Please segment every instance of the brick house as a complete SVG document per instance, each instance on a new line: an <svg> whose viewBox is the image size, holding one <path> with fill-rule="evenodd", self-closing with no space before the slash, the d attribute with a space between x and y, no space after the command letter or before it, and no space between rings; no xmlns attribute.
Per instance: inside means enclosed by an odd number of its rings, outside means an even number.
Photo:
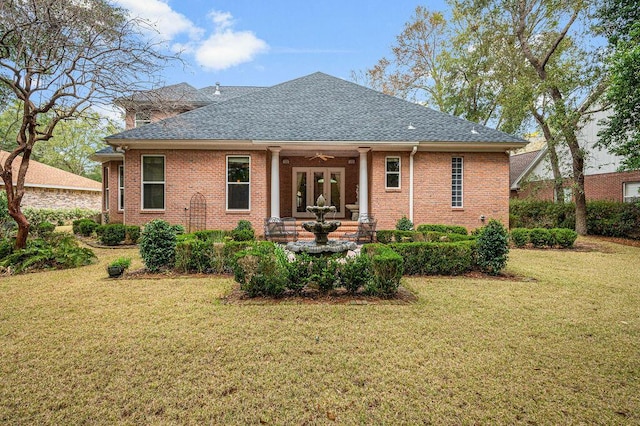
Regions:
<svg viewBox="0 0 640 426"><path fill-rule="evenodd" d="M79 208L97 210L101 210L101 183L30 159L25 181L25 194L22 200L21 207L58 209L69 208ZM13 162L13 176L17 178L18 173L21 163L21 157L17 157ZM0 151L0 162L4 162L9 155L7 151ZM4 191L4 184L0 179L0 186Z"/></svg>
<svg viewBox="0 0 640 426"><path fill-rule="evenodd" d="M183 84L152 96L180 98L178 115L155 122L154 118L171 115L150 103L142 116L135 98L126 104L128 130L106 138L109 147L97 152L93 158L102 162L105 179L103 209L110 222L142 224L157 218L188 227L193 221L203 221L207 229L232 229L240 219L250 220L259 231L265 217L294 217L302 220L311 216L305 210L321 193L336 210L335 218L349 221L354 212L376 216L379 229L392 229L398 219L405 215L415 223L439 223L463 225L472 230L491 217L508 224L509 178L509 151L526 145L524 140L321 73L317 73L267 88L215 87L198 90ZM204 105L189 105L190 97L200 99ZM136 116L150 124L137 125Z"/></svg>
<svg viewBox="0 0 640 426"><path fill-rule="evenodd" d="M599 127L599 122L607 116L608 112L604 111L593 114L589 121L584 125L578 135L580 146L588 152L585 164L585 193L587 200L606 200L622 202L630 202L640 199L640 170L622 172L618 171L622 158L609 153L605 148L597 147ZM511 170L511 198L531 198L551 201L555 199L553 188L552 175L546 146L539 150L510 156ZM569 156L567 152L560 151L561 171L564 176L568 176L571 172ZM563 184L565 201L569 202L573 199L572 190L572 182L566 178Z"/></svg>

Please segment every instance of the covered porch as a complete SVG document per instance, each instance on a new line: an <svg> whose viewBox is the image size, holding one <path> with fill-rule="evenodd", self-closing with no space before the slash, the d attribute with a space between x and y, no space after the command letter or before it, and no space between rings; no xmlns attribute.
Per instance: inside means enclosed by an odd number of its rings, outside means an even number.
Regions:
<svg viewBox="0 0 640 426"><path fill-rule="evenodd" d="M322 147L317 145L312 149L269 147L270 158L269 183L269 217L292 217L299 221L313 218L312 214L306 211L306 206L315 204L315 201L321 193L329 205L335 206L336 212L331 217L343 221L357 220L359 215L368 215L370 210L370 188L371 149L367 147L346 149L318 149Z"/></svg>

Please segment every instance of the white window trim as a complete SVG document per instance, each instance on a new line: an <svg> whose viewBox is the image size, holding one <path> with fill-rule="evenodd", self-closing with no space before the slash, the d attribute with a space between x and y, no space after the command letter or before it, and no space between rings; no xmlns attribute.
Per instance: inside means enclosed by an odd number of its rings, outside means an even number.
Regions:
<svg viewBox="0 0 640 426"><path fill-rule="evenodd" d="M118 184L118 211L123 211L123 207L124 207L122 204L124 192L124 165L119 165L118 168L118 180L117 178ZM122 169L122 174L121 172Z"/></svg>
<svg viewBox="0 0 640 426"><path fill-rule="evenodd" d="M623 182L623 202L628 203L634 202L630 199L640 198L640 194L627 195L627 185L630 184L638 184L639 182L634 181L631 181L627 182Z"/></svg>
<svg viewBox="0 0 640 426"><path fill-rule="evenodd" d="M141 155L140 167L141 179L141 188L140 195L141 193L140 206L142 211L165 211L166 207L166 155L150 155ZM156 184L163 183L163 208L159 209L154 209L144 208L144 185L147 183L152 184ZM154 181L148 182L144 181L144 157L163 157L163 171L164 181Z"/></svg>
<svg viewBox="0 0 640 426"><path fill-rule="evenodd" d="M110 188L109 190L110 182L110 168L108 167L103 167L103 207L105 212L109 212L110 202L109 204ZM106 185L105 182L105 176L106 178Z"/></svg>
<svg viewBox="0 0 640 426"><path fill-rule="evenodd" d="M134 112L134 128L140 127L144 125L152 123L151 122L151 114L152 113L148 112L148 119L138 119L138 114L143 114L143 112Z"/></svg>
<svg viewBox="0 0 640 426"><path fill-rule="evenodd" d="M401 175L402 161L400 156L386 156L385 159L385 189L390 190L400 190L402 186L401 183ZM387 170L387 166L389 158L390 159L397 159L399 168L398 172L390 172ZM396 187L391 187L387 186L388 179L387 178L389 174L397 174L398 176L398 186Z"/></svg>
<svg viewBox="0 0 640 426"><path fill-rule="evenodd" d="M245 155L237 154L235 155L227 155L225 161L225 191L226 195L225 198L225 208L227 212L247 212L251 210L251 181L252 175L251 166L252 168L251 159L251 155ZM229 183L238 184L238 182L229 182L229 173L228 175L229 167L229 158L248 158L249 162L249 181L246 183L242 182L239 184L245 184L249 186L249 192L248 209L229 209Z"/></svg>
<svg viewBox="0 0 640 426"><path fill-rule="evenodd" d="M464 157L460 156L454 156L450 159L452 159L451 164L452 167L451 172L452 181L451 182L451 193L453 190L453 159L458 158L461 160L460 163L461 168L460 175L460 195L461 205L457 206L453 206L453 197L450 203L452 209L464 209Z"/></svg>

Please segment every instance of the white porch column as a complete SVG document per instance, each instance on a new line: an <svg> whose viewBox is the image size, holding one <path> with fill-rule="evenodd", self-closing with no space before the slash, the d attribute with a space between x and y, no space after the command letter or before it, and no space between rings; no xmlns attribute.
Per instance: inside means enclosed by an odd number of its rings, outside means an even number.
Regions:
<svg viewBox="0 0 640 426"><path fill-rule="evenodd" d="M360 216L365 216L369 214L368 209L368 203L369 205L368 196L368 160L367 155L370 149L368 148L358 148L358 152L360 153L359 174L359 212Z"/></svg>
<svg viewBox="0 0 640 426"><path fill-rule="evenodd" d="M271 161L271 209L270 217L280 217L280 192L279 169L279 161L280 157L279 154L282 148L278 147L268 147L272 154Z"/></svg>

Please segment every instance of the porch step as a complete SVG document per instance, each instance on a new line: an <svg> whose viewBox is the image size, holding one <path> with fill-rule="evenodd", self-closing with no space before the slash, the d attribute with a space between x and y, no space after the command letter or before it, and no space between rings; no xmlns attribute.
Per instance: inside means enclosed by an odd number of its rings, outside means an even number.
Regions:
<svg viewBox="0 0 640 426"><path fill-rule="evenodd" d="M328 239L344 239L344 234L347 233L351 234L356 232L358 227L358 222L349 220L340 220L341 226L335 231L329 234ZM304 222L312 220L310 219L306 220L300 220L296 221L296 227L299 233L298 238L300 240L307 241L311 241L315 239L314 234L303 229L302 224Z"/></svg>

